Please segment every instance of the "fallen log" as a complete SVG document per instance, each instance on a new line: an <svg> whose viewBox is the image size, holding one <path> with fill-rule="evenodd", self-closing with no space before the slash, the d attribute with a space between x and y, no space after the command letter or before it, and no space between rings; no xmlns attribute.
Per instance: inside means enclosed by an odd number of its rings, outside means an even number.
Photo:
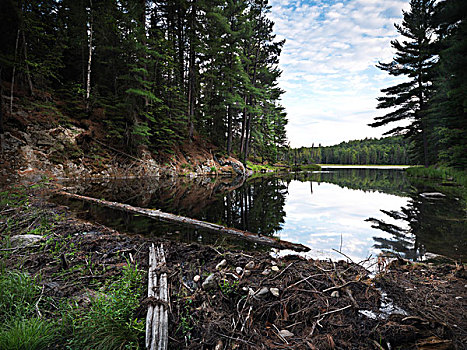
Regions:
<svg viewBox="0 0 467 350"><path fill-rule="evenodd" d="M166 262L163 247L162 245L156 249L153 243L149 250L148 294L149 303L146 321L146 348L150 350L166 350L168 343L168 294L167 273L159 271L164 267ZM159 284L157 283L159 279Z"/></svg>
<svg viewBox="0 0 467 350"><path fill-rule="evenodd" d="M225 234L234 236L236 238L248 241L262 245L282 249L288 249L300 252L305 252L311 250L304 245L276 239L270 237L262 236L246 231L239 230L234 228L229 228L224 226L203 221L186 217L163 212L159 210L136 207L129 205L116 202L112 202L62 191L56 191L57 195L62 195L66 197L72 198L94 203L114 209L122 210L128 212L142 215L162 221L205 230L211 232Z"/></svg>

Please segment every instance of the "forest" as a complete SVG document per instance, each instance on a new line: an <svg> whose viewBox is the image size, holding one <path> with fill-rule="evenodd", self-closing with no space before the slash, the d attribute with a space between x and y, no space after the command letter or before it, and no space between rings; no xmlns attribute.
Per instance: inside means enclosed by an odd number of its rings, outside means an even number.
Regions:
<svg viewBox="0 0 467 350"><path fill-rule="evenodd" d="M377 139L368 138L363 140L355 140L347 142L343 142L337 145L329 146L305 147L292 150L294 162L298 164L311 164L315 163L322 164L368 165L399 165L414 164L409 157L410 149L409 143L401 136L395 137L388 137Z"/></svg>
<svg viewBox="0 0 467 350"><path fill-rule="evenodd" d="M269 6L265 0L157 0L153 1L67 0L38 0L18 1L8 0L0 2L0 48L0 84L3 88L4 104L3 111L11 114L16 108L15 101L24 95L58 103L65 114L81 120L92 120L105 124L107 142L129 152L135 152L140 145L146 145L156 154L169 154L175 145L201 137L209 140L226 155L234 154L245 162L250 150L272 159L286 142L285 128L287 116L279 101L283 92L276 84L281 72L277 66L284 41L275 40L272 21L268 19Z"/></svg>

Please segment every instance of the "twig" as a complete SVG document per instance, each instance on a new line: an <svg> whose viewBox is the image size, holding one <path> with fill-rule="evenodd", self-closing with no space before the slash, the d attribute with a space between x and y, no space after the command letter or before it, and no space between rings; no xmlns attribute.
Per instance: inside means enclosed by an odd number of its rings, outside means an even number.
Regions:
<svg viewBox="0 0 467 350"><path fill-rule="evenodd" d="M38 305L42 298L45 287L43 284L41 294L35 305L35 308L40 319L41 317L42 319L42 315L39 309Z"/></svg>
<svg viewBox="0 0 467 350"><path fill-rule="evenodd" d="M379 343L374 340L372 340L373 344L377 347L377 349L381 350L385 350Z"/></svg>
<svg viewBox="0 0 467 350"><path fill-rule="evenodd" d="M333 248L332 249L332 250L342 255L348 259L354 264L356 263L349 257L349 256L344 253L341 253L343 252L337 250Z"/></svg>
<svg viewBox="0 0 467 350"><path fill-rule="evenodd" d="M343 285L331 287L323 290L322 292L324 293L332 290L336 290L341 289L349 285L350 284L354 283L358 283L360 281L350 281L343 284Z"/></svg>
<svg viewBox="0 0 467 350"><path fill-rule="evenodd" d="M294 262L291 263L283 270L278 274L272 278L270 279L273 280L277 278L283 274L291 265L293 265Z"/></svg>
<svg viewBox="0 0 467 350"><path fill-rule="evenodd" d="M316 315L315 318L317 318L331 314L343 311L347 309L352 307L352 305L348 305L342 308L326 312L322 314Z"/></svg>
<svg viewBox="0 0 467 350"><path fill-rule="evenodd" d="M282 336L281 335L279 329L273 324L272 323L273 327L277 330L277 336L287 344L289 344L287 340Z"/></svg>

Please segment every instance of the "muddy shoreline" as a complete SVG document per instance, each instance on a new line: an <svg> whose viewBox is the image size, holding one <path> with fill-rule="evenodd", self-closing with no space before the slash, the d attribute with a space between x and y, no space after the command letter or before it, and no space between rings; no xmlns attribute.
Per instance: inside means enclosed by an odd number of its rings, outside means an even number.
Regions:
<svg viewBox="0 0 467 350"><path fill-rule="evenodd" d="M136 264L143 273L148 270L148 249L151 244L163 244L167 254L167 272L169 280L169 349L465 349L467 342L467 322L464 315L467 308L467 279L463 265L442 265L416 264L400 260L390 263L382 262L381 273L372 279L360 265L342 261L335 263L327 261L308 260L295 256L276 258L267 253L172 241L162 238L130 235L79 219L66 207L48 202L45 189L28 187L26 191L27 203L18 206L4 205L1 209L1 245L2 263L6 270L22 270L33 276L39 276L44 298L52 299L56 305L73 300L81 309L89 308L95 296L105 291L106 281L118 279L126 264ZM32 232L43 236L40 240L28 246L11 246L11 237ZM381 311L388 297L406 312L389 314ZM143 297L135 314L142 321L145 317L147 300ZM52 307L42 309L42 317L55 319L59 317ZM210 288L203 288L202 284L211 273L216 281ZM382 298L381 290L388 295Z"/></svg>

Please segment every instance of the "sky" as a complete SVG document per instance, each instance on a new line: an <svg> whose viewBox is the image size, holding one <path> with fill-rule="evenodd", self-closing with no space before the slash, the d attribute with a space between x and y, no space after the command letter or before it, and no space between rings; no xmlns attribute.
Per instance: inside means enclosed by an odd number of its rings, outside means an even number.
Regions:
<svg viewBox="0 0 467 350"><path fill-rule="evenodd" d="M287 110L289 123L287 127L288 138L292 147L310 146L314 144L331 145L350 140L361 139L368 137L381 137L384 132L392 129L392 125L375 128L367 126L375 116L384 115L387 111L376 109L376 98L382 95L380 90L393 85L402 80L391 76L375 67L378 62L391 62L394 52L389 41L400 37L393 25L402 21L402 9L408 10L409 0L270 0L271 11L268 17L276 23L274 29L277 40L287 39L282 51L279 65L283 72L278 85L286 91L282 98L282 104Z"/></svg>

